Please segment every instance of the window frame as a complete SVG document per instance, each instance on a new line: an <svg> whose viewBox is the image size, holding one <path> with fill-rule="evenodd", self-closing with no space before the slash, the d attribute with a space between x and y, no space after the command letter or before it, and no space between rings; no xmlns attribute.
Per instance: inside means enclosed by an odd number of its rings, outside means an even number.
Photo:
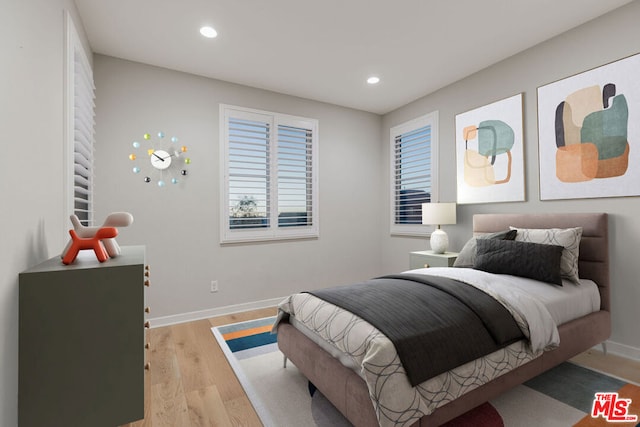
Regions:
<svg viewBox="0 0 640 427"><path fill-rule="evenodd" d="M438 147L439 143L438 130L438 111L434 111L390 128L389 159L390 171L389 180L390 198L389 200L390 218L389 222L391 235L428 237L435 227L418 224L396 224L396 175L395 150L396 138L401 135L414 131L426 126L430 126L431 137L430 142L430 164L431 170L430 201L438 201Z"/></svg>
<svg viewBox="0 0 640 427"><path fill-rule="evenodd" d="M319 124L317 119L308 118L225 104L220 104L220 180L221 184L220 197L220 244L315 238L319 237L318 171L318 132ZM269 141L270 162L268 167L269 185L268 189L270 223L265 226L244 229L231 227L230 205L229 136L229 118L251 120L270 124ZM311 216L311 224L299 226L288 225L284 226L280 225L278 213L278 147L279 125L311 130L311 207L309 211Z"/></svg>

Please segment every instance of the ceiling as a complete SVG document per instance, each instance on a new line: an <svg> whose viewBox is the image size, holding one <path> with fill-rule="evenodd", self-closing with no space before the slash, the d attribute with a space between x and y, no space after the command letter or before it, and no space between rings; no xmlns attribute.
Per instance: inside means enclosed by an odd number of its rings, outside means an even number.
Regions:
<svg viewBox="0 0 640 427"><path fill-rule="evenodd" d="M391 111L482 69L627 3L631 0L291 0L75 0L92 49L97 53L296 96L381 114ZM214 39L206 39L198 33L202 25L212 25L220 34ZM367 85L366 78L372 75L380 77L378 85Z"/></svg>

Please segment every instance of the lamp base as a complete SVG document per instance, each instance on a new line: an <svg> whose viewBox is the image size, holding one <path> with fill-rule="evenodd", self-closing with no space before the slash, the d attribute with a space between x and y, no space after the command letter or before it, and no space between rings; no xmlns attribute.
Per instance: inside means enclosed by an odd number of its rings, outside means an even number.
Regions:
<svg viewBox="0 0 640 427"><path fill-rule="evenodd" d="M432 251L437 254L441 254L445 253L448 247L448 238L447 233L440 229L435 229L431 234L430 239L430 243Z"/></svg>

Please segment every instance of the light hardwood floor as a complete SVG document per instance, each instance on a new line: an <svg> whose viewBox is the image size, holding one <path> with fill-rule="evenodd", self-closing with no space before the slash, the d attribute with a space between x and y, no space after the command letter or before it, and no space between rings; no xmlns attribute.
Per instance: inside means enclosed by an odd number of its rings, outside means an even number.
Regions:
<svg viewBox="0 0 640 427"><path fill-rule="evenodd" d="M151 329L148 332L150 370L145 375L145 419L123 426L126 427L145 427L261 426L259 419L219 346L211 333L211 327L275 315L276 308L269 308ZM589 350L572 359L577 363L640 384L640 362L593 350Z"/></svg>
<svg viewBox="0 0 640 427"><path fill-rule="evenodd" d="M145 374L145 419L129 424L124 427L189 427L212 426L228 427L233 426L262 426L260 421L211 331L211 327L274 315L277 309L269 308L151 329L147 333L147 340L150 344L147 357L151 367Z"/></svg>

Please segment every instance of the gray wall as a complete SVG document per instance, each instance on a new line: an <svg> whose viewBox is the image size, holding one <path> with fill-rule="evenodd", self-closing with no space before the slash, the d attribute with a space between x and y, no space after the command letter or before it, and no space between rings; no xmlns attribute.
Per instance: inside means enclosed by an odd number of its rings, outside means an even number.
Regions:
<svg viewBox="0 0 640 427"><path fill-rule="evenodd" d="M471 235L472 214L488 212L604 212L610 213L610 239L613 332L611 340L614 351L640 358L640 313L637 308L640 298L639 268L632 259L640 239L640 223L637 219L640 209L640 197L550 201L539 201L537 116L537 87L639 52L640 28L636 20L640 15L640 1L636 1L611 13L519 54L384 116L383 121L383 134L387 141L390 127L433 110L439 110L439 161L440 201L456 201L455 148L454 123L455 115L524 91L524 126L526 202L462 205L458 206L458 225L442 227L449 233L451 250L459 250ZM384 271L392 271L408 267L408 251L424 250L428 243L423 239L392 237L386 232L381 245ZM388 155L383 146L383 167L388 174ZM640 141L629 141L638 150ZM386 215L384 223L389 224L388 212L383 210Z"/></svg>
<svg viewBox="0 0 640 427"><path fill-rule="evenodd" d="M0 17L0 51L2 55L0 62L0 127L2 134L3 165L0 169L0 183L1 189L0 216L3 226L0 249L0 426L17 426L18 342L18 273L60 252L66 239L63 226L68 226L64 218L63 181L63 109L64 9L69 10L75 18L75 6L72 0L11 0L2 2ZM82 27L76 24L80 32L82 38Z"/></svg>
<svg viewBox="0 0 640 427"><path fill-rule="evenodd" d="M93 57L97 91L96 206L99 223L109 212L125 210L134 214L134 224L120 231L119 244L146 244L152 273L149 300L156 325L214 313L216 308L258 303L272 304L293 291L316 288L368 278L381 272L380 263L381 217L376 213L383 196L379 190L385 181L378 169L380 162L380 117L376 115L103 56ZM319 119L319 161L320 239L229 245L219 245L220 200L219 125L219 103L236 105ZM176 135L188 148L192 162L184 185L169 185L164 188L142 182L141 177L132 173L128 155L131 151L131 142L147 132L154 134L161 130L168 135ZM210 293L210 280L219 280L219 293Z"/></svg>

